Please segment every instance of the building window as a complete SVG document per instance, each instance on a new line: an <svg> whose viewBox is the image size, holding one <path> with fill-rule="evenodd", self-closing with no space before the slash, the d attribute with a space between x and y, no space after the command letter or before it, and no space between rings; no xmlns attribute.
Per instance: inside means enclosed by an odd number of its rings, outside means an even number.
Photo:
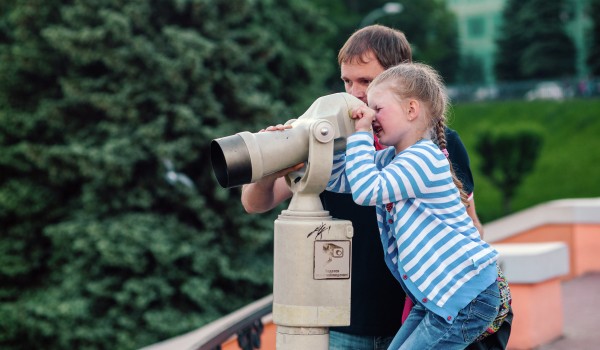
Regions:
<svg viewBox="0 0 600 350"><path fill-rule="evenodd" d="M467 19L467 29L468 37L471 38L481 38L485 36L485 21L483 17L472 17Z"/></svg>

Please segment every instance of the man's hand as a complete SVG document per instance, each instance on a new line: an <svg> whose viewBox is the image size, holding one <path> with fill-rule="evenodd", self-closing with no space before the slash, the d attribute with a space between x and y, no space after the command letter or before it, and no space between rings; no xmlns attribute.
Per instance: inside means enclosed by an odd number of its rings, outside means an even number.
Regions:
<svg viewBox="0 0 600 350"><path fill-rule="evenodd" d="M287 129L291 129L292 127L292 125L288 125L278 124L279 125L271 126L266 127L268 128L262 129L258 132L273 131L281 131Z"/></svg>

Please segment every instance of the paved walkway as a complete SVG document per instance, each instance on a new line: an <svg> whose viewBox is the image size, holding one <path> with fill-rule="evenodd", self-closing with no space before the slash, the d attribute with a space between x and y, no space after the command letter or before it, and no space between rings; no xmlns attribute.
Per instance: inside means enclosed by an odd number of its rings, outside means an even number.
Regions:
<svg viewBox="0 0 600 350"><path fill-rule="evenodd" d="M600 349L600 273L594 273L585 275L562 283L564 315L564 333L563 337L551 343L538 347L538 350L583 350Z"/></svg>

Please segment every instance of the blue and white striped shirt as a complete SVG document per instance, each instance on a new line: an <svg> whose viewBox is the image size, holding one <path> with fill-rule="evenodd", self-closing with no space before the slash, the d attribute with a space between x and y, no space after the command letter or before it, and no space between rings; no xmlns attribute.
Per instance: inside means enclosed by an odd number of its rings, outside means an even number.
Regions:
<svg viewBox="0 0 600 350"><path fill-rule="evenodd" d="M352 192L354 200L359 205L376 206L377 217L386 263L395 277L402 285L412 299L452 323L459 311L496 280L497 273L495 262L498 256L497 251L481 239L479 234L461 201L459 192L452 180L448 160L435 144L429 140L422 140L396 155L393 146L377 152L373 146L373 136L366 132L358 132L348 137L346 154L335 154L332 176L326 189L335 192Z"/></svg>

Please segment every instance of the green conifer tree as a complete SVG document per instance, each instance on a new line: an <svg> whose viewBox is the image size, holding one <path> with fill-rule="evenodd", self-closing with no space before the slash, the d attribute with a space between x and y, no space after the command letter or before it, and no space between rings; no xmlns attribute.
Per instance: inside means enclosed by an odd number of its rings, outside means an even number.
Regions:
<svg viewBox="0 0 600 350"><path fill-rule="evenodd" d="M300 115L316 97L325 94L321 87L334 52L320 43L326 42L331 29L313 8L301 1L277 2L266 0L69 1L47 0L6 0L0 6L0 231L0 347L4 349L132 349L186 332L271 292L273 216L246 216L239 202L239 191L219 188L211 172L209 145L212 139L244 130L253 130Z"/></svg>
<svg viewBox="0 0 600 350"><path fill-rule="evenodd" d="M520 58L526 45L521 34L523 29L521 25L520 17L525 3L523 0L507 0L505 3L502 16L502 23L496 43L497 49L495 68L497 78L501 81L511 81L518 80L523 78L519 67Z"/></svg>
<svg viewBox="0 0 600 350"><path fill-rule="evenodd" d="M503 23L497 43L496 73L499 80L504 81L530 79L551 79L571 75L575 72L575 47L570 37L566 34L564 21L560 18L565 5L564 0L549 2L541 0L508 0L503 11Z"/></svg>
<svg viewBox="0 0 600 350"><path fill-rule="evenodd" d="M575 73L575 56L576 50L572 39L567 35L562 14L565 8L565 1L558 1L528 0L522 10L522 33L525 44L522 55L519 61L520 70L526 79L547 79L571 76Z"/></svg>
<svg viewBox="0 0 600 350"><path fill-rule="evenodd" d="M600 57L600 0L590 0L589 9L588 13L592 19L591 38L591 48L588 55L587 62L590 68L591 74L597 77L600 76L600 60L597 58Z"/></svg>

